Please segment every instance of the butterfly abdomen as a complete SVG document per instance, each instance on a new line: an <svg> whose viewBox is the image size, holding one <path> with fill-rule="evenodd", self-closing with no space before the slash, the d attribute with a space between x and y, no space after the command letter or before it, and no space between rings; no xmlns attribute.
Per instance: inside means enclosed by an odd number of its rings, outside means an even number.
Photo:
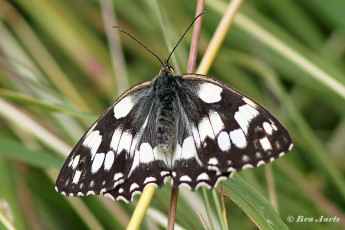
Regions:
<svg viewBox="0 0 345 230"><path fill-rule="evenodd" d="M165 151L169 150L172 144L175 135L176 115L175 117L176 105L176 90L175 88L176 82L173 76L170 71L161 71L159 76L155 79L155 85L159 107L157 109L157 113L155 129L156 133L156 143L158 147Z"/></svg>

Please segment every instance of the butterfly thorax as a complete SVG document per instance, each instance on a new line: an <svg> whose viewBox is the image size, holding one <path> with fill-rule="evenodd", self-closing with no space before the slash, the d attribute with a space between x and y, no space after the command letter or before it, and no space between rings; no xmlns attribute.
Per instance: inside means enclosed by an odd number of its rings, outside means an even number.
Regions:
<svg viewBox="0 0 345 230"><path fill-rule="evenodd" d="M156 146L166 152L171 149L175 134L176 118L175 114L176 108L176 76L173 74L172 69L165 65L160 71L156 78L153 82L155 91L158 99L156 102L158 107L157 112L155 127L156 133Z"/></svg>

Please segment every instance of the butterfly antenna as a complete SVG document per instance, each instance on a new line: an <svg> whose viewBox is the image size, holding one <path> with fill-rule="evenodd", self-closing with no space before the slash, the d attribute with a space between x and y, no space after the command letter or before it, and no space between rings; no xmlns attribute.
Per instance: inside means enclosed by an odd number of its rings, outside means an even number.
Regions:
<svg viewBox="0 0 345 230"><path fill-rule="evenodd" d="M165 66L161 59L152 51L149 49L142 43L135 38L130 34L127 32L116 26L113 26L113 28L117 29L117 30L126 34L127 35L142 46L143 47L152 54L159 60L163 67L164 66Z"/></svg>
<svg viewBox="0 0 345 230"><path fill-rule="evenodd" d="M189 26L184 33L175 46L169 55L166 61L167 64L171 56L179 44L186 34L197 19L205 13L208 9L204 9L201 13L197 15Z"/></svg>

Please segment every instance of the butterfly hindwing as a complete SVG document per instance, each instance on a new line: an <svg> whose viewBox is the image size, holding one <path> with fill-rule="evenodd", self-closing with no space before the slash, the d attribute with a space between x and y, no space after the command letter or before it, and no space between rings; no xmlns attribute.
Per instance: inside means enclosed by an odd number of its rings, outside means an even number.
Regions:
<svg viewBox="0 0 345 230"><path fill-rule="evenodd" d="M205 76L193 74L184 75L183 88L191 90L189 99L185 96L179 97L185 101L181 103L186 111L194 110L193 114L188 113L188 118L192 126L192 130L199 160L211 170L216 170L222 172L238 171L248 167L256 167L262 164L270 162L291 150L292 146L292 141L288 133L278 120L259 104L224 83L212 78ZM193 101L189 100L193 97Z"/></svg>

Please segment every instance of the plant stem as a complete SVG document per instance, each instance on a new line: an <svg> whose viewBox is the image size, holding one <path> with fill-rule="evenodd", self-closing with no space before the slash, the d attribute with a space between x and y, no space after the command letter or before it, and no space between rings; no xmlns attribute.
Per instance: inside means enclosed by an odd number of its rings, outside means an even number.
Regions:
<svg viewBox="0 0 345 230"><path fill-rule="evenodd" d="M274 181L272 170L272 166L270 164L265 167L265 172L267 180L268 186L269 195L269 199L272 205L278 214L279 214L278 211L277 201L276 194L275 190Z"/></svg>
<svg viewBox="0 0 345 230"><path fill-rule="evenodd" d="M177 207L178 193L178 188L176 188L172 187L171 196L170 206L169 211L168 222L167 226L167 230L172 230L174 229L175 221L176 211Z"/></svg>

